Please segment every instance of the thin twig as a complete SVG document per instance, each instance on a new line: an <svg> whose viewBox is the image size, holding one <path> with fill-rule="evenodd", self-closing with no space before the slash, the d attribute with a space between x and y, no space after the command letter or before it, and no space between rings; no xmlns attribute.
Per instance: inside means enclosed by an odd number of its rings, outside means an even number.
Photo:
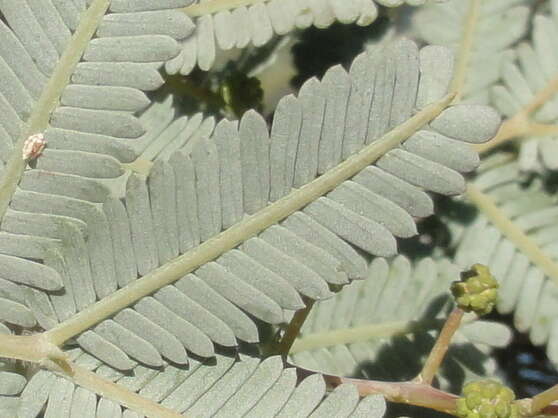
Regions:
<svg viewBox="0 0 558 418"><path fill-rule="evenodd" d="M365 396L375 394L380 394L390 401L424 407L451 414L455 411L458 396L432 387L428 384L411 381L407 382L388 382L350 378L332 375L323 374L323 378L329 387L334 388L343 384L352 384L357 388L360 396ZM299 379L316 373L309 370L296 366Z"/></svg>
<svg viewBox="0 0 558 418"><path fill-rule="evenodd" d="M460 325L464 312L462 309L455 307L448 317L425 363L421 372L415 379L416 382L429 384L430 385L441 364L444 359L453 337Z"/></svg>

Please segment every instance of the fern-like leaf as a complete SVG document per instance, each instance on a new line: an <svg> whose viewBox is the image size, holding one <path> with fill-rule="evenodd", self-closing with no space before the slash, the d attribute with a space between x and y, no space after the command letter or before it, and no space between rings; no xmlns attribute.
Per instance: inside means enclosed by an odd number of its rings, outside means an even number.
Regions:
<svg viewBox="0 0 558 418"><path fill-rule="evenodd" d="M152 90L163 84L157 68L179 51L175 38L184 38L191 30L186 17L174 11L138 12L115 14L105 14L109 1L92 1L87 11L85 1L73 5L47 1L44 5L33 1L17 3L5 0L0 5L9 27L2 23L2 74L4 78L1 89L2 117L0 124L1 159L6 163L0 178L0 212L3 247L1 261L2 279L31 286L25 296L12 286L8 289L19 302L35 291L42 298L38 308L47 311L42 317L46 322L48 314L57 310L57 316L67 318L94 300L96 291L100 298L116 289L115 271L103 261L111 249L91 246L95 240L81 241L74 235L70 246L64 249L61 243L67 230L84 232L85 223L101 222L87 233L107 238L108 226L100 217L97 203L102 202L110 195L109 183L94 182L93 178L111 179L122 175L121 160L134 157L125 144L128 138L140 136L145 131L134 114L150 104L142 90ZM67 268L62 260L71 252L78 251L81 245L89 245L88 251L97 262L92 264L94 274L104 278L94 290L85 282L70 283L69 275L59 273ZM25 170L26 162L22 156L23 145L29 135L43 132L48 146L34 169ZM51 290L66 288L60 300L50 303L37 289ZM74 268L84 270L87 262L82 259L74 263Z"/></svg>
<svg viewBox="0 0 558 418"><path fill-rule="evenodd" d="M58 364L63 356L56 348L74 339L85 350L118 370L130 371L139 365L163 368L166 362L182 365L219 354L215 346L236 347L239 341L257 342L257 322L276 324L302 305L302 296L318 299L330 297L329 284L342 284L365 275L361 250L381 257L396 254L396 237L406 237L416 233L413 217L428 216L433 206L425 191L456 195L465 189L460 172L473 170L479 159L466 143L484 141L494 134L500 121L496 113L486 106L464 105L448 107L453 95L446 95L451 74L451 56L445 48L427 47L419 51L413 42L404 41L373 53L359 55L348 73L335 66L321 80L308 80L297 97L284 98L276 111L270 133L262 116L248 111L239 122L203 120L198 116L174 121L166 103L154 105L138 119L133 112L140 110L126 94L105 95L72 85L56 90L69 106L59 106L56 100L40 110L42 129L53 148L38 159L36 168L24 171L20 151L27 134L17 136L1 181L0 203L4 208L0 245L0 275L7 284L0 300L12 307L5 322L31 328L37 323L47 331L36 336L0 338L0 355L11 350L11 343L32 338L39 344L23 344L17 358L36 361L35 353L49 352L41 359ZM141 25L142 19L160 19L158 12L147 12L152 2L113 1L110 9L121 17L103 14L108 3L96 0L80 16L92 37L95 30L98 37L82 45L85 59L66 71L66 83L84 64L92 84L101 77L103 93L111 83L135 83L134 79L109 71L96 71L99 67L148 69L140 85L148 86L160 61L177 52L175 41L167 35L151 35L155 29L173 33L182 25ZM77 368L71 376L82 388L106 394L142 412L143 398L112 384L100 375ZM28 384L28 397L51 399L43 386ZM73 389L69 384L52 392L53 399L64 403ZM124 61L126 65L92 64L86 60ZM17 11L5 12L8 21L17 27ZM145 48L151 41L171 48ZM138 61L156 61L152 64L138 66ZM126 137L140 137L132 144ZM136 35L138 29L150 35ZM20 411L29 407L22 401Z"/></svg>
<svg viewBox="0 0 558 418"><path fill-rule="evenodd" d="M464 266L474 262L486 263L500 283L498 310L504 314L513 313L515 326L522 332L528 332L533 343L538 345L547 344L547 355L555 364L558 360L557 312L556 308L558 268L556 261L555 239L557 210L555 197L548 193L538 179L527 185L521 184L519 165L504 154L498 154L484 162L476 179L469 187L467 195L480 210L475 218L458 239L456 262Z"/></svg>
<svg viewBox="0 0 558 418"><path fill-rule="evenodd" d="M418 10L413 18L414 28L420 38L431 44L443 45L453 49L457 58L453 87L467 103L489 103L489 87L495 84L500 78L502 63L513 54L508 49L524 36L528 29L530 11L525 0L499 0L487 2L480 0L450 0L442 4L427 5Z"/></svg>
<svg viewBox="0 0 558 418"><path fill-rule="evenodd" d="M311 376L299 382L294 367L285 367L280 357L272 357L262 360L244 355L237 358L218 354L215 359L203 361L192 360L187 368L169 364L162 370L136 366L131 374L125 374L105 366L99 361L80 350L74 350L72 356L79 367L85 367L144 399L144 411L149 405L155 409L158 417L194 416L199 417L262 417L266 416L301 417L355 416L382 417L385 410L385 402L381 396L372 396L360 399L356 388L351 385L342 385L328 395L323 379L318 375ZM46 406L46 411L79 413L82 417L99 416L115 418L140 416L105 397L100 397L50 372L42 371L33 376L19 401L30 412L37 411ZM31 413L20 417L35 416Z"/></svg>
<svg viewBox="0 0 558 418"><path fill-rule="evenodd" d="M337 375L355 376L391 381L402 381L414 378L420 371L421 357L426 358L434 342L433 331L442 324L451 300L449 289L452 281L459 277L459 268L444 259L437 261L425 259L413 264L406 257L399 256L389 263L382 259L375 259L369 267L366 280L351 283L333 298L315 304L303 327L299 338L292 347L291 356L296 365ZM488 347L504 347L511 338L510 331L504 325L483 321L477 321L463 324L456 336L456 348L450 351L440 375L442 387L451 391L458 391L463 380L494 373L495 365L488 355Z"/></svg>
<svg viewBox="0 0 558 418"><path fill-rule="evenodd" d="M471 171L478 161L468 147L443 136L442 132L466 139L490 138L498 123L496 115L482 107L459 106L448 109L431 125L436 131L419 131L399 149L382 151L376 167L368 167L350 181L345 180L368 165L363 153L353 153L375 139L410 116L415 102L427 101L429 73L424 69L421 87L417 86L420 59L414 44L402 42L384 59L384 53L357 57L349 75L338 66L328 72L321 83L314 79L305 84L298 98L286 97L278 107L270 138L262 117L249 111L238 124L224 121L217 125L210 139L197 136L169 142L175 153L150 151L156 157L147 177L133 173L128 177L124 200L109 198L89 227L99 231L103 222L107 231L105 237L85 237L67 223L63 227L73 256L64 259L74 281L89 292L73 293L77 312L103 298L106 276L99 276L78 258L88 254L91 266L97 262L88 248L113 249L98 261L101 268L117 270L122 290L99 303L115 313L138 299L137 304L79 336L78 343L116 367L126 369L135 365L124 352L139 362L160 366L164 358L183 364L188 360L182 346L199 356L213 356L212 343L235 347L237 339L252 342L259 340L253 322L244 312L271 324L284 322L284 311L302 307L301 295L319 299L330 296L327 283L341 284L364 275L363 259L347 242L375 255L390 256L396 252L395 237L407 237L417 233L411 216L427 216L433 208L423 188L446 194L461 193L465 184L455 170ZM102 319L85 311L69 320L84 331ZM346 108L345 138L341 145L334 140L339 125L331 125ZM47 329L65 319L51 309L40 314ZM69 327L61 323L49 331L56 341L66 340ZM379 67L375 91L361 89L372 77L364 68ZM460 126L469 117L486 121L464 135ZM439 57L440 49L423 51L426 68L431 57ZM401 85L394 97L390 79ZM391 101L392 115L384 114ZM134 284L135 275L146 276ZM338 185L327 197L320 197ZM229 229L215 239L224 227ZM143 164L137 159L131 166ZM272 225L287 217L281 225Z"/></svg>
<svg viewBox="0 0 558 418"><path fill-rule="evenodd" d="M196 65L201 69L207 71L212 67L219 52L239 48L244 48L250 44L259 47L270 41L274 35L284 35L296 29L302 29L312 26L319 28L325 28L337 21L346 24L355 23L362 26L370 25L378 17L378 5L390 7L395 7L405 3L416 5L424 4L427 0L246 0L241 2L226 0L196 0L192 5L184 9L184 12L195 20L196 28L193 36L183 43L181 54L167 63L165 69L170 74L189 74Z"/></svg>
<svg viewBox="0 0 558 418"><path fill-rule="evenodd" d="M558 132L558 95L558 55L554 53L554 48L548 42L558 35L558 1L551 2L552 14L535 16L531 41L523 43L515 49L515 59L506 60L502 66L502 84L494 87L492 91L493 104L510 120L509 129L515 128L517 132L515 136L521 139L519 163L522 170L539 172L546 169L551 170L558 170L558 142L555 137Z"/></svg>

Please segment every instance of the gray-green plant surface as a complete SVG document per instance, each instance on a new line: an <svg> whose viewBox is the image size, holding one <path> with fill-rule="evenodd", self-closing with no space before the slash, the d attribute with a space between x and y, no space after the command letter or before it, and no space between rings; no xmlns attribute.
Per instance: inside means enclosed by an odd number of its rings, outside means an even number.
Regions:
<svg viewBox="0 0 558 418"><path fill-rule="evenodd" d="M448 309L449 284L472 263L487 263L503 286L498 310L514 313L518 330L527 331L535 344L546 344L550 359L558 361L557 265L555 259L555 195L544 188L546 175L557 166L554 153L558 59L553 47L558 21L558 1L451 0L440 5L408 0L416 9L401 31L412 37L374 46L356 57L348 70L336 65L279 102L270 123L253 109L234 122L218 115L182 114L172 95L154 101L165 74L189 74L195 67L209 71L224 51L262 46L274 38L311 26L325 28L336 22L371 25L384 7L402 6L403 0L157 0L0 0L0 196L0 415L8 417L81 417L384 416L385 402L381 395L362 396L349 382L329 391L320 372L399 380L415 376ZM507 345L511 333L504 326L468 318L438 378L443 389L455 392L472 376L491 376L496 370L490 349ZM478 210L471 226L447 218L456 257L439 256L413 262L398 254L397 239L417 235L416 223L435 212L432 194L461 196ZM310 301L316 302L289 359L264 355L276 332ZM21 156L26 139L42 133L49 145L32 161ZM294 365L317 371L301 380ZM535 170L537 176L527 185L521 173ZM479 165L479 151L483 159L481 171L464 178ZM509 144L504 154L497 146Z"/></svg>

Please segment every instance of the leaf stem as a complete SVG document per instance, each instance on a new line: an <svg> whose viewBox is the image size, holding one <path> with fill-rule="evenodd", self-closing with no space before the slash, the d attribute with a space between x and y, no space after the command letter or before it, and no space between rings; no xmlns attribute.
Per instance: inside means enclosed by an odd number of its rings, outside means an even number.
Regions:
<svg viewBox="0 0 558 418"><path fill-rule="evenodd" d="M529 121L527 115L521 112L516 115L512 118L505 120L501 125L496 135L488 141L484 143L472 146L479 153L484 153L508 141L517 137L528 133L529 127Z"/></svg>
<svg viewBox="0 0 558 418"><path fill-rule="evenodd" d="M280 355L285 357L289 354L296 339L299 335L300 331L310 312L315 302L313 299L305 298L304 302L306 305L304 308L297 311L290 322L283 336L276 346L271 348L272 355Z"/></svg>
<svg viewBox="0 0 558 418"><path fill-rule="evenodd" d="M110 399L142 415L153 418L183 418L182 415L153 401L126 388L85 369L78 365L72 364L73 375L61 374L62 376L100 396Z"/></svg>
<svg viewBox="0 0 558 418"><path fill-rule="evenodd" d="M521 112L528 114L532 114L536 110L541 107L557 93L558 93L558 76L554 77L556 78L551 79L545 87L537 93L534 97L529 103Z"/></svg>
<svg viewBox="0 0 558 418"><path fill-rule="evenodd" d="M558 265L528 236L499 208L491 197L483 193L473 184L469 183L465 193L466 197L478 207L491 222L495 226L528 257L531 262L536 265L558 285Z"/></svg>
<svg viewBox="0 0 558 418"><path fill-rule="evenodd" d="M459 53L456 60L456 66L453 79L449 90L457 93L455 100L456 102L460 101L463 91L463 87L465 83L466 73L471 57L475 32L479 18L480 0L471 0L468 13L465 22L464 31L459 48Z"/></svg>
<svg viewBox="0 0 558 418"><path fill-rule="evenodd" d="M376 324L372 324L349 328L337 329L303 336L296 341L290 351L291 354L320 348L333 346L341 344L349 344L357 342L367 341L372 338L387 337L392 337L396 335L402 335L420 330L435 329L441 327L442 321L436 319L425 321L396 321Z"/></svg>
<svg viewBox="0 0 558 418"><path fill-rule="evenodd" d="M484 153L491 150L504 143L522 136L526 139L535 136L549 136L558 134L558 125L550 124L543 124L534 122L530 122L525 114L521 113L512 118L507 120L503 123L495 136L487 142L472 146L479 153Z"/></svg>
<svg viewBox="0 0 558 418"><path fill-rule="evenodd" d="M459 327L465 311L457 307L452 310L452 311L448 317L436 341L434 346L430 352L421 372L415 379L415 381L421 383L432 384L433 379L439 368L445 356L455 333Z"/></svg>
<svg viewBox="0 0 558 418"><path fill-rule="evenodd" d="M111 0L94 0L91 5L84 13L77 28L65 49L61 57L35 105L26 123L22 128L20 136L7 162L4 174L0 180L0 222L2 221L13 195L22 176L27 163L22 157L22 149L27 138L33 134L42 133L47 129L51 114L59 104L60 97L64 89L70 82L70 78L107 10Z"/></svg>
<svg viewBox="0 0 558 418"><path fill-rule="evenodd" d="M323 377L327 385L332 388L336 387L343 384L352 384L357 388L360 396L365 396L373 394L380 394L390 401L424 407L451 414L455 412L457 395L451 394L432 387L428 384L413 381L405 382L388 382L350 378L332 375L324 374ZM301 379L315 372L295 366Z"/></svg>
<svg viewBox="0 0 558 418"><path fill-rule="evenodd" d="M525 137L536 136L554 135L558 134L558 126L550 124L543 124L531 121L529 117L534 112L542 106L558 92L558 76L548 82L545 88L538 92L529 103L512 117L504 121L495 137L485 143L474 146L475 150L480 153L486 152L502 144L518 137L525 136Z"/></svg>
<svg viewBox="0 0 558 418"><path fill-rule="evenodd" d="M4 334L0 336L0 357L14 359L36 363L40 363L48 359L55 360L60 360L66 357L59 347L51 343L43 334L27 335L23 336L19 335L6 335Z"/></svg>
<svg viewBox="0 0 558 418"><path fill-rule="evenodd" d="M189 251L81 311L67 320L45 332L50 341L57 345L61 344L144 297L181 278L190 272L230 250L274 224L279 222L335 188L340 184L358 173L404 141L440 114L451 102L456 95L452 93L420 110L412 117L357 153L351 156L332 169L299 189L295 189L282 199L278 200Z"/></svg>

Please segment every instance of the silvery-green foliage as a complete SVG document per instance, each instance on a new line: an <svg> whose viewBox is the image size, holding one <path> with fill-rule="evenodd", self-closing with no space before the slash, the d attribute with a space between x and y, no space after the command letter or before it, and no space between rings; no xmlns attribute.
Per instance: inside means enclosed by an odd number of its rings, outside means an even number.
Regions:
<svg viewBox="0 0 558 418"><path fill-rule="evenodd" d="M78 349L69 352L76 363L125 388L186 416L204 417L209 416L221 417L244 416L248 417L279 416L283 417L304 416L320 417L343 416L381 418L385 410L385 402L381 396L371 396L360 399L356 387L344 384L328 394L324 382L319 374L312 375L297 383L296 370L292 367L285 367L280 357L274 356L263 360L243 355L237 360L229 355L217 355L215 359L199 360L192 359L188 366L167 365L163 370L137 365L131 373L124 373L106 366L99 360ZM23 416L31 416L46 404L46 417L49 412L61 414L67 410L68 416L91 417L104 417L115 418L137 416L134 412L105 397L100 397L50 372L42 371L33 376L22 394L20 402L25 406Z"/></svg>
<svg viewBox="0 0 558 418"><path fill-rule="evenodd" d="M19 397L17 395L21 393L27 382L24 376L21 375L17 370L15 362L5 359L0 359L0 416L16 416L20 403ZM0 323L0 334L8 335L12 333L8 327L2 323Z"/></svg>
<svg viewBox="0 0 558 418"><path fill-rule="evenodd" d="M406 4L417 6L429 2L429 0L258 0L250 0L241 5L228 6L226 1L213 7L212 0L195 0L187 13L193 16L199 16L194 19L196 27L193 35L182 43L182 51L177 57L166 63L165 68L169 74L179 73L185 75L189 74L196 66L206 71L212 67L219 52L234 49L241 49L251 45L258 47L267 43L276 35L284 35L298 29L303 29L312 26L319 28L327 28L335 22L346 24L355 23L362 26L367 26L377 19L379 6L394 7Z"/></svg>
<svg viewBox="0 0 558 418"><path fill-rule="evenodd" d="M336 375L356 376L389 381L402 381L414 378L418 373L434 342L435 332L443 322L453 304L449 291L450 284L458 278L461 268L444 259L435 260L427 258L414 263L400 255L389 262L378 257L369 266L365 280L352 282L334 297L316 305L302 328L300 338L293 347L291 357L294 364ZM511 339L510 330L504 325L487 321L475 321L462 326L456 336L456 346L451 349L440 373L441 388L459 393L464 382L486 375L493 375L496 368L494 361L489 357L490 347L506 347Z"/></svg>
<svg viewBox="0 0 558 418"><path fill-rule="evenodd" d="M485 66L488 60L479 60L479 73L483 77L495 68L495 75L481 94L493 103L507 119L508 129L504 134L518 139L519 157L512 154L501 154L487 160L467 194L468 200L479 209L472 224L461 225L457 223L449 225L457 239L456 262L465 267L474 261L488 264L502 284L501 298L498 308L501 313L513 313L516 327L523 332L527 332L534 343L544 345L551 361L556 365L555 303L557 268L553 235L553 227L556 198L545 186L542 179L536 177L528 183L520 171L544 172L555 168L555 140L552 135L556 119L556 105L555 86L557 62L551 39L555 38L557 1L550 1L539 5L537 14L530 16L527 26L521 15L527 12L521 2L514 2L515 6L492 18L496 29L498 20L515 15L517 23L508 20L511 29L499 31L495 39L511 36L506 46L512 48L504 54L499 66ZM424 22L441 11L449 18L452 12L443 5L418 11L416 23ZM475 40L472 51L482 51L491 41L491 36ZM429 26L426 31L440 29L448 34L454 32L443 26ZM463 81L466 87L469 77L476 77L472 65ZM482 12L482 6L496 5L500 2L476 2ZM483 17L477 13L474 20L480 23ZM464 89L464 100L470 99ZM424 24L416 29L424 32ZM470 10L473 1L467 2ZM466 19L461 13L458 19Z"/></svg>
<svg viewBox="0 0 558 418"><path fill-rule="evenodd" d="M281 324L304 305L303 297L320 300L334 296L330 289L365 277L368 256L391 257L397 253L396 239L416 235L415 221L434 212L430 192L453 196L466 190L462 173L476 169L479 157L469 146L493 137L501 120L495 111L484 105L453 105L443 102L454 69L452 53L444 47L428 46L419 50L413 41L403 41L356 56L349 71L335 65L320 79L309 79L295 96L285 97L278 105L270 128L256 111L247 112L240 121L216 120L199 115L179 115L171 97L153 103L145 92L155 90L164 82L158 70L181 53L179 42L198 29L183 12L173 10L189 6L189 0L24 0L1 0L0 9L8 24L0 23L0 175L0 319L14 329L43 329L66 350L70 343L80 347L69 351L78 366L180 413L221 414L242 410L262 417L271 403L280 416L360 416L381 416L384 403L375 396L359 400L354 387L342 386L327 396L319 373L294 383L291 370L275 358L265 359L230 354L242 343L259 343L258 324ZM20 417L51 416L113 416L133 417L136 413L44 369L32 376L27 385L3 363L0 374L0 409L17 412ZM26 137L43 131L49 147L27 168L20 152ZM329 2L332 10L351 11L349 3ZM182 391L191 394L194 387L198 394L185 403ZM319 1L310 1L309 10L322 10Z"/></svg>
<svg viewBox="0 0 558 418"><path fill-rule="evenodd" d="M502 63L514 55L509 49L526 34L529 27L529 0L493 0L489 1L469 0L450 0L441 4L427 5L417 10L413 18L413 29L421 39L430 44L448 46L455 51L460 65L459 76L463 78L461 94L465 102L478 103L489 103L489 88L500 79Z"/></svg>
<svg viewBox="0 0 558 418"><path fill-rule="evenodd" d="M174 119L169 100L151 106L140 119L147 131L137 142L135 164L153 164L147 176L127 172L113 181L103 180L96 189L58 192L60 183L53 181L50 190L57 200L45 194L49 189L43 184L40 195L25 189L17 192L5 219L6 236L2 249L11 256L22 257L47 238L37 227L29 237L28 212L55 214L61 257L38 266L49 266L54 281L74 280L65 287L81 291L47 294L35 291L26 298L35 318L46 330L114 291L147 274L269 205L308 183L410 116L415 105L430 101L432 93L445 93L431 75L433 62L450 59L440 48L418 50L411 42L402 42L392 51L357 57L349 73L335 66L320 81L312 79L302 87L298 97L289 96L279 103L270 134L261 116L251 111L238 122L202 120L201 115ZM499 118L486 107L464 105L449 108L431 124L432 130L419 131L400 148L391 151L371 167L277 225L175 283L162 289L78 337L78 344L118 368L129 369L138 361L159 367L165 358L181 364L188 360L184 349L202 356L213 356L213 344L236 347L237 341L258 342L256 327L246 313L271 324L283 323L284 311L302 308L301 295L319 300L331 296L327 284L341 284L364 276L364 260L348 243L377 256L390 256L396 253L395 237L409 237L417 232L412 217L432 214L433 204L422 188L449 195L462 192L465 184L457 171L471 171L477 164L476 154L457 140L478 141L493 135ZM333 116L345 121L345 141L337 143L334 129L340 129ZM470 118L485 122L463 133L460 124ZM376 90L360 90L373 76L376 80ZM377 75L368 71L376 59L381 72ZM389 104L399 112L382 117ZM393 80L409 89L393 90ZM22 272L37 264L26 260ZM61 301L71 298L72 311ZM66 204L61 208L57 202L62 198ZM351 88L361 94L347 94ZM236 286L222 285L233 280ZM373 105L383 99L384 106ZM421 72L421 86L416 85Z"/></svg>
<svg viewBox="0 0 558 418"><path fill-rule="evenodd" d="M558 3L552 0L534 16L530 6L535 3L521 0L484 2L470 0L452 2L422 8L415 15L413 28L427 43L451 46L460 50L466 41L474 45L469 52L460 55L467 73L463 76L462 96L465 102L492 103L504 117L512 119L525 112L532 123L554 125L557 119L556 98L539 99L552 90L558 69L558 58L554 52L552 41L557 35L558 19ZM558 146L555 139L555 132L535 129L519 135L521 139L519 163L523 171L540 172L558 169ZM436 21L444 24L427 24ZM458 25L462 31L453 30Z"/></svg>
<svg viewBox="0 0 558 418"><path fill-rule="evenodd" d="M498 311L504 314L513 313L515 326L519 331L527 333L535 345L546 345L547 356L554 364L558 363L558 313L556 309L558 297L555 261L557 257L556 222L558 218L557 197L547 190L538 178L528 184L521 180L519 163L510 160L509 155L501 154L486 160L481 167L473 183L474 187L487 196L491 201L513 225L498 228L481 210L462 232L457 244L456 262L463 266L469 266L473 261L487 264L500 284ZM510 239L514 227L527 237L519 241Z"/></svg>
<svg viewBox="0 0 558 418"><path fill-rule="evenodd" d="M530 39L518 45L515 49L514 59L505 60L501 68L501 84L496 86L492 90L492 101L502 114L510 118L523 111L530 108L540 95L552 88L558 74L558 57L552 40L558 36L558 1L550 1L550 13L537 15L533 18L533 27ZM541 134L522 139L520 151L519 164L522 170L539 172L546 170L558 170L558 144L555 134ZM557 97L552 97L530 112L530 116L533 122L543 124L556 124L558 117L558 101Z"/></svg>
<svg viewBox="0 0 558 418"><path fill-rule="evenodd" d="M111 180L125 173L122 164L135 158L127 142L144 134L144 129L135 115L151 103L143 91L154 90L164 82L157 70L164 61L178 52L177 39L188 36L192 29L184 15L173 11L144 12L139 4L119 2L121 13L107 13L101 21L95 39L88 43L70 36L79 24L84 32L95 21L85 10L85 3L49 2L42 8L32 1L21 3L6 1L2 4L2 12L13 31L2 23L3 66L1 135L2 146L1 159L7 164L21 158L18 142L33 128L25 123L41 117L51 104L45 102L45 97L57 88L63 90L44 131L48 146L34 169L25 171L13 196L3 195L3 204L11 202L2 220L2 279L13 282L2 287L9 299L18 303L34 294L41 299L40 290L54 291L65 287L59 302L33 304L39 309L46 308L43 326L47 326L49 313L56 311L60 318L66 318L95 299L95 292L86 284L65 282L74 269L89 269L82 259L73 265L64 265L63 259L86 244L94 259L107 259L111 249L91 245L98 238L107 237L109 226L100 216L99 207L110 195ZM103 278L95 290L102 298L116 289L115 272L109 263L91 263L91 274ZM35 320L27 317L19 304L5 310L21 317L9 322L28 327L35 325ZM64 54L65 47L83 47L83 59L73 69ZM60 23L49 32L39 31L40 24L46 21ZM68 301L70 288L79 289L73 302ZM29 285L27 293L17 289L12 283ZM2 178L8 182L18 180L9 172ZM29 36L28 27L38 27L35 37ZM97 226L86 232L85 223ZM148 26L143 21L154 22Z"/></svg>

